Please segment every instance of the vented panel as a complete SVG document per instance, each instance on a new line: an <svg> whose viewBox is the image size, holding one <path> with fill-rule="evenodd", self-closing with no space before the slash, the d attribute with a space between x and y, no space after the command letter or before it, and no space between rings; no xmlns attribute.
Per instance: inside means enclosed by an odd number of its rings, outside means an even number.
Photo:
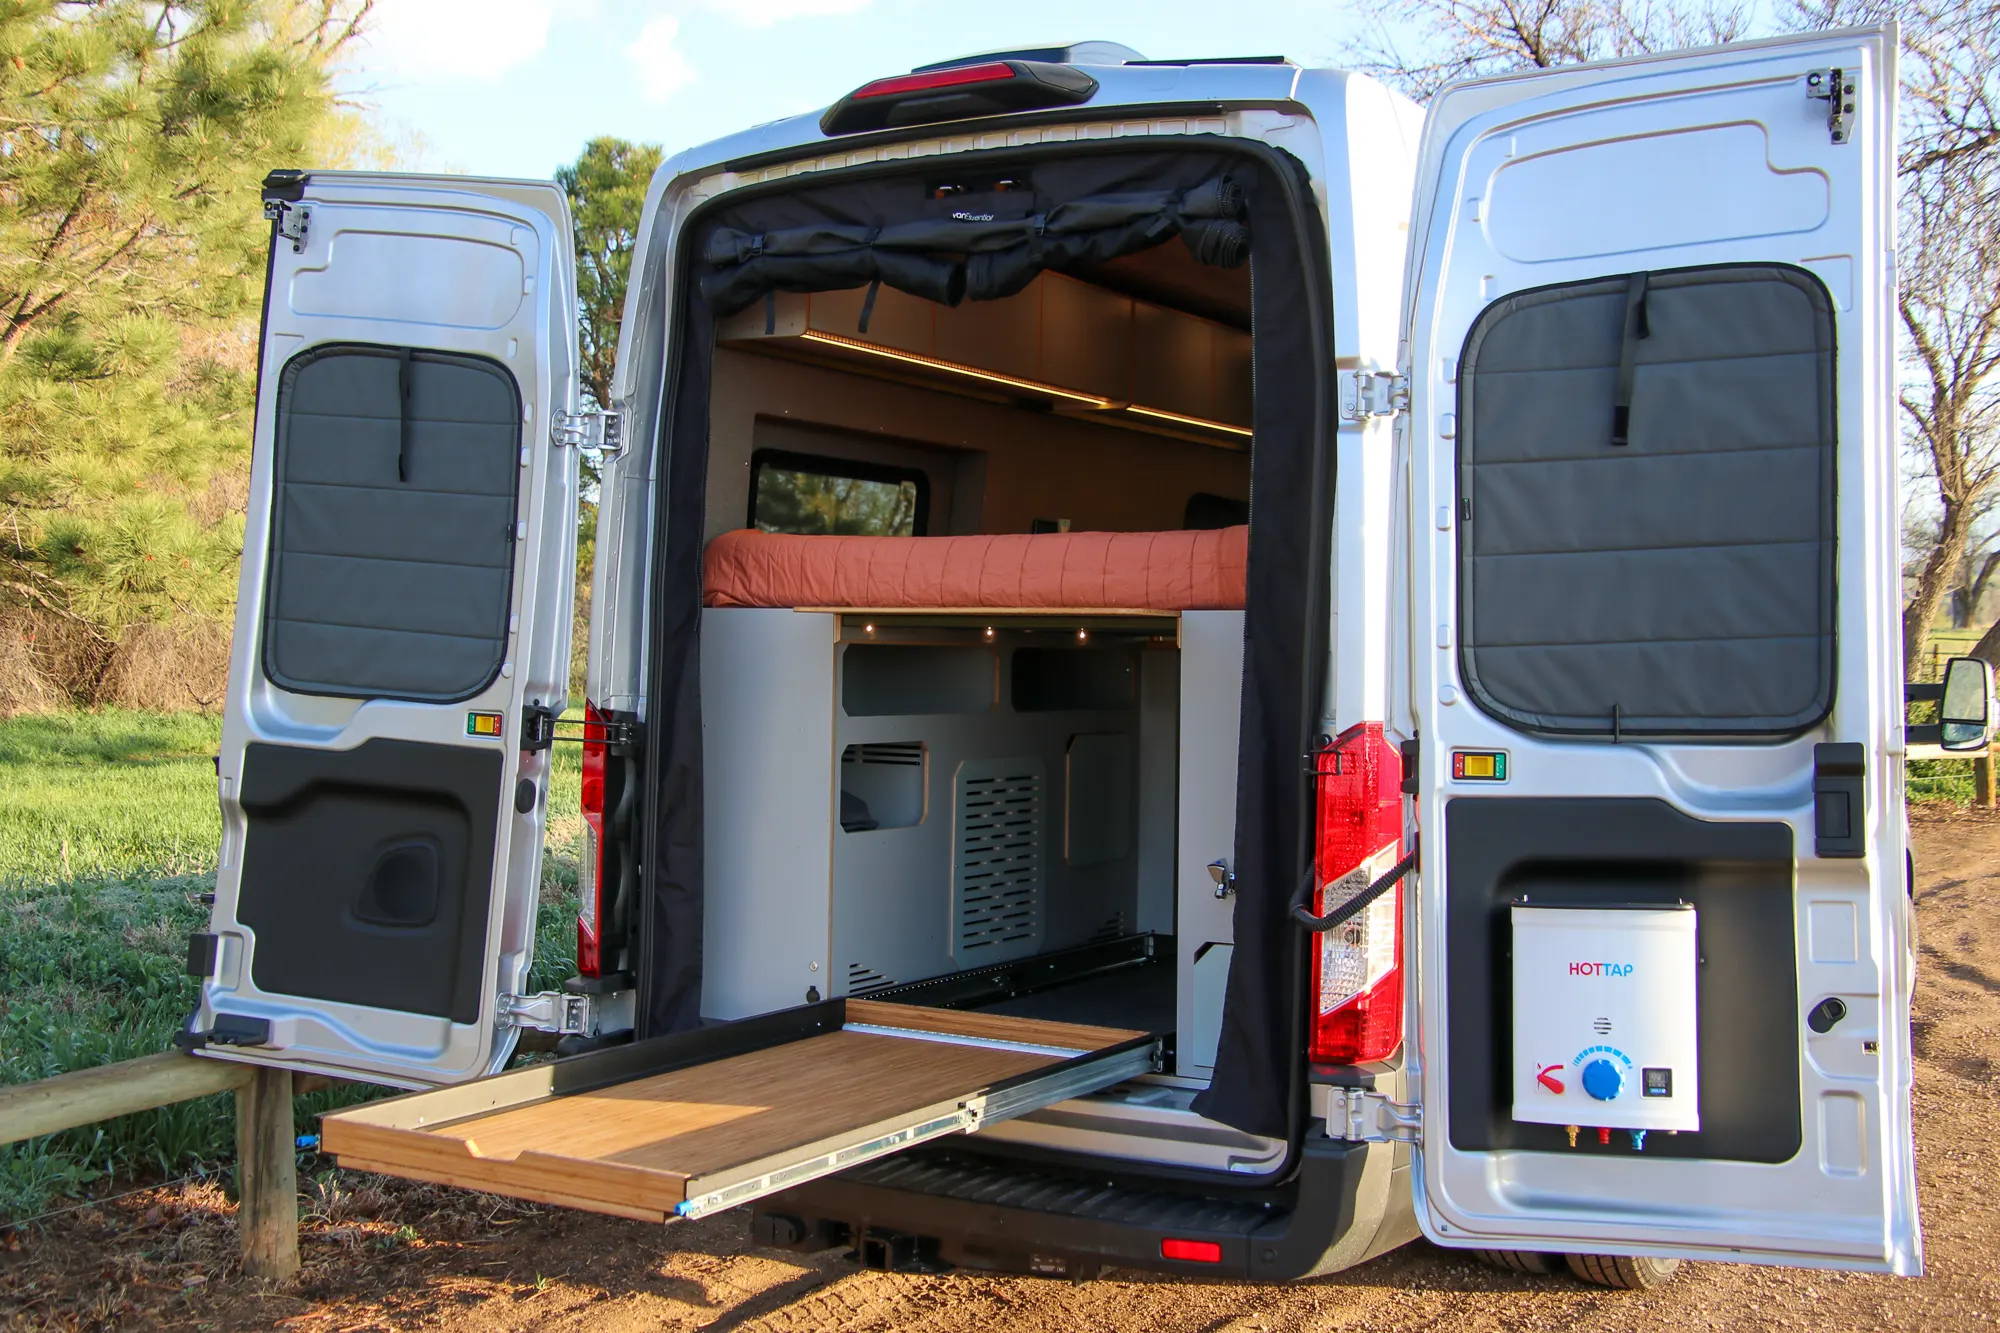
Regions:
<svg viewBox="0 0 2000 1333"><path fill-rule="evenodd" d="M1039 758L1004 758L963 762L954 782L952 921L954 957L965 967L1037 953L1043 933L1045 772Z"/></svg>
<svg viewBox="0 0 2000 1333"><path fill-rule="evenodd" d="M893 984L892 979L875 970L858 963L851 963L848 968L847 977L847 994L851 996L865 994Z"/></svg>
<svg viewBox="0 0 2000 1333"><path fill-rule="evenodd" d="M839 771L842 800L842 825L848 832L903 828L918 824L924 819L926 800L926 750L922 741L853 743L842 750Z"/></svg>

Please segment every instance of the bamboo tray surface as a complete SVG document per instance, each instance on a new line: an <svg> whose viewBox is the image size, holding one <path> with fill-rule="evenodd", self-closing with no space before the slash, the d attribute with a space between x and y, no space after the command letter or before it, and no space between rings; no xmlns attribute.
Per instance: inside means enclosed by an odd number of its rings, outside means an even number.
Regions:
<svg viewBox="0 0 2000 1333"><path fill-rule="evenodd" d="M921 1119L992 1089L1144 1037L1127 1030L864 1001L846 1001L840 1027L677 1068L569 1093L554 1092L548 1078L522 1080L512 1098L499 1085L538 1072L534 1067L438 1093L422 1093L330 1114L323 1121L323 1143L345 1165L637 1217L665 1217L690 1198L690 1182L745 1173L751 1164L878 1132L901 1117ZM480 1083L493 1086L492 1098L479 1097Z"/></svg>

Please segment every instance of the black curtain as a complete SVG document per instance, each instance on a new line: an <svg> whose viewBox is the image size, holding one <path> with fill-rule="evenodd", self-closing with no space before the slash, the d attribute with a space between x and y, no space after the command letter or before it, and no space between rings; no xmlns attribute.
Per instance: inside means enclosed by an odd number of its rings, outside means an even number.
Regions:
<svg viewBox="0 0 2000 1333"><path fill-rule="evenodd" d="M1214 1084L1196 1103L1203 1113L1257 1134L1286 1135L1302 1102L1303 941L1285 913L1307 847L1309 791L1302 760L1316 733L1327 637L1327 530L1332 506L1326 383L1332 364L1320 233L1303 169L1291 158L1191 138L1139 146L971 154L726 197L691 224L681 256L698 280L684 283L662 442L661 540L654 570L648 851L640 960L640 1037L687 1029L699 1023L703 894L699 634L710 376L716 319L775 290L843 290L877 281L946 302L1009 295L1044 270L1080 266L1179 238L1210 262L1239 261L1247 240L1253 269L1254 442L1236 857L1235 941Z"/></svg>

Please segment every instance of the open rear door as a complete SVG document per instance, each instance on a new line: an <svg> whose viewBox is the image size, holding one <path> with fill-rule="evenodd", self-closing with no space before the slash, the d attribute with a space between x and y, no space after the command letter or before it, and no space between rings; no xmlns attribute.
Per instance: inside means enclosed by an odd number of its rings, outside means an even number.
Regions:
<svg viewBox="0 0 2000 1333"><path fill-rule="evenodd" d="M1413 594L1411 723L1420 738L1420 1145L1416 1186L1423 1229L1443 1245L1751 1260L1913 1272L1920 1267L1910 1116L1909 929L1902 794L1893 351L1894 34L1872 30L1806 37L1463 85L1433 102L1419 178L1410 309Z"/></svg>
<svg viewBox="0 0 2000 1333"><path fill-rule="evenodd" d="M575 404L574 272L567 204L554 184L343 173L275 173L265 187L272 232L249 504L219 775L223 837L211 934L196 937L189 961L203 992L183 1042L207 1054L361 1075L406 1086L454 1081L498 1067L512 1048L499 997L520 991L531 950L549 766L546 739L566 702L578 462L555 438Z"/></svg>

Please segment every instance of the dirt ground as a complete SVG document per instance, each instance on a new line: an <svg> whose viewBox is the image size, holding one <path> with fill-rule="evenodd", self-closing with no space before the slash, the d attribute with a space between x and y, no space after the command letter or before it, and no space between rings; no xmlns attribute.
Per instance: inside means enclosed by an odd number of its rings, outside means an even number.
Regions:
<svg viewBox="0 0 2000 1333"><path fill-rule="evenodd" d="M1915 1098L1928 1276L1911 1280L1710 1263L1692 1266L1668 1286L1647 1294L1612 1293L1560 1278L1513 1277L1419 1242L1347 1273L1289 1287L1131 1277L1082 1283L965 1273L916 1277L860 1271L836 1252L804 1258L754 1246L742 1211L663 1228L347 1174L314 1181L303 1231L304 1272L278 1289L247 1282L235 1269L234 1209L214 1184L155 1189L73 1212L29 1231L0 1232L0 1327L27 1329L286 1329L320 1333L437 1328L496 1333L506 1330L812 1330L957 1332L1007 1328L1268 1333L1284 1330L1757 1328L1947 1330L1992 1327L2000 1318L2000 1128L1993 1108L2000 1086L2000 819L1967 813L1920 814L1917 825L1922 962L1914 1027L1919 1063Z"/></svg>

